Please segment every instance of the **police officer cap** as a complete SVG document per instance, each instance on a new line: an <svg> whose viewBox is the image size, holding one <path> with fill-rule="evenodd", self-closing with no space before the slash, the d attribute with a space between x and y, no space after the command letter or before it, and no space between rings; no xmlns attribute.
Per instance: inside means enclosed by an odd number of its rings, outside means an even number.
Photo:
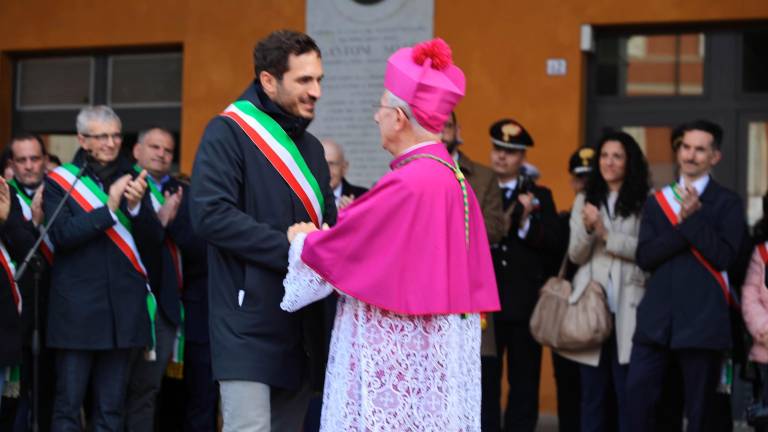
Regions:
<svg viewBox="0 0 768 432"><path fill-rule="evenodd" d="M580 148L575 152L572 155L569 162L569 172L573 175L579 176L588 174L592 171L593 161L595 155L595 151L593 148L584 146Z"/></svg>
<svg viewBox="0 0 768 432"><path fill-rule="evenodd" d="M490 128L490 134L493 145L503 148L515 150L526 150L534 145L533 139L521 124L514 120L510 119L505 119L495 122Z"/></svg>

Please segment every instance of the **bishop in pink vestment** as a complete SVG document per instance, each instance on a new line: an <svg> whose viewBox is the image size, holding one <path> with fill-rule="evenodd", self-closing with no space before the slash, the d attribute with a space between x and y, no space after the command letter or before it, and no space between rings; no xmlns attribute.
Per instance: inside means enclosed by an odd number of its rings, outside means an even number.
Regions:
<svg viewBox="0 0 768 432"><path fill-rule="evenodd" d="M370 191L340 213L336 226L322 231L307 223L290 228L289 270L284 283L286 292L281 307L293 312L336 291L339 297L326 375L321 425L322 431L480 431L480 363L481 313L499 310L499 302L482 214L474 194L443 145L438 140L438 135L451 110L464 94L465 80L462 71L452 63L449 46L439 39L396 51L388 62L381 105L375 116L381 132L383 147L395 156L390 171Z"/></svg>

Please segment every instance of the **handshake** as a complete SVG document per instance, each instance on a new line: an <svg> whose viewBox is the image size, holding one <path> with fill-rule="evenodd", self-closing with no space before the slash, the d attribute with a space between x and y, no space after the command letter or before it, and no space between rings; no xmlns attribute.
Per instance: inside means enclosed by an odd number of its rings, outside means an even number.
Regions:
<svg viewBox="0 0 768 432"><path fill-rule="evenodd" d="M305 222L301 222L290 226L287 232L287 237L289 242L292 242L296 235L300 233L304 233L308 234L315 231L318 231L318 228L312 223ZM330 228L325 222L322 226L322 230L326 230Z"/></svg>

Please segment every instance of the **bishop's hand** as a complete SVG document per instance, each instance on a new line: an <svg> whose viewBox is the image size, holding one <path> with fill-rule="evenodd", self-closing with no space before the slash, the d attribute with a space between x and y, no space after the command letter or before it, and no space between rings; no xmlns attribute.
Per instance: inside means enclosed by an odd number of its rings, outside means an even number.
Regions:
<svg viewBox="0 0 768 432"><path fill-rule="evenodd" d="M291 243L298 233L307 233L307 234L312 232L317 231L317 227L313 223L301 222L302 223L297 223L288 228L287 235L288 241Z"/></svg>

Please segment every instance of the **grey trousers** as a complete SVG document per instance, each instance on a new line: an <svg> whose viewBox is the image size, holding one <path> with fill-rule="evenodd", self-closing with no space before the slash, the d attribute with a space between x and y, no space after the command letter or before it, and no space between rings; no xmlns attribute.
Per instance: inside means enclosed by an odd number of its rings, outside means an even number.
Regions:
<svg viewBox="0 0 768 432"><path fill-rule="evenodd" d="M292 391L269 386L265 384L251 381L220 381L220 387L223 421L223 432L296 432L300 431L308 406L311 393L308 382L300 390Z"/></svg>
<svg viewBox="0 0 768 432"><path fill-rule="evenodd" d="M157 357L155 361L147 361L144 357L144 349L135 349L132 354L126 398L125 423L126 432L145 432L154 430L154 424L155 410L157 398L165 371L172 355L174 340L176 336L176 327L164 317L163 313L158 311L156 321L156 351Z"/></svg>

